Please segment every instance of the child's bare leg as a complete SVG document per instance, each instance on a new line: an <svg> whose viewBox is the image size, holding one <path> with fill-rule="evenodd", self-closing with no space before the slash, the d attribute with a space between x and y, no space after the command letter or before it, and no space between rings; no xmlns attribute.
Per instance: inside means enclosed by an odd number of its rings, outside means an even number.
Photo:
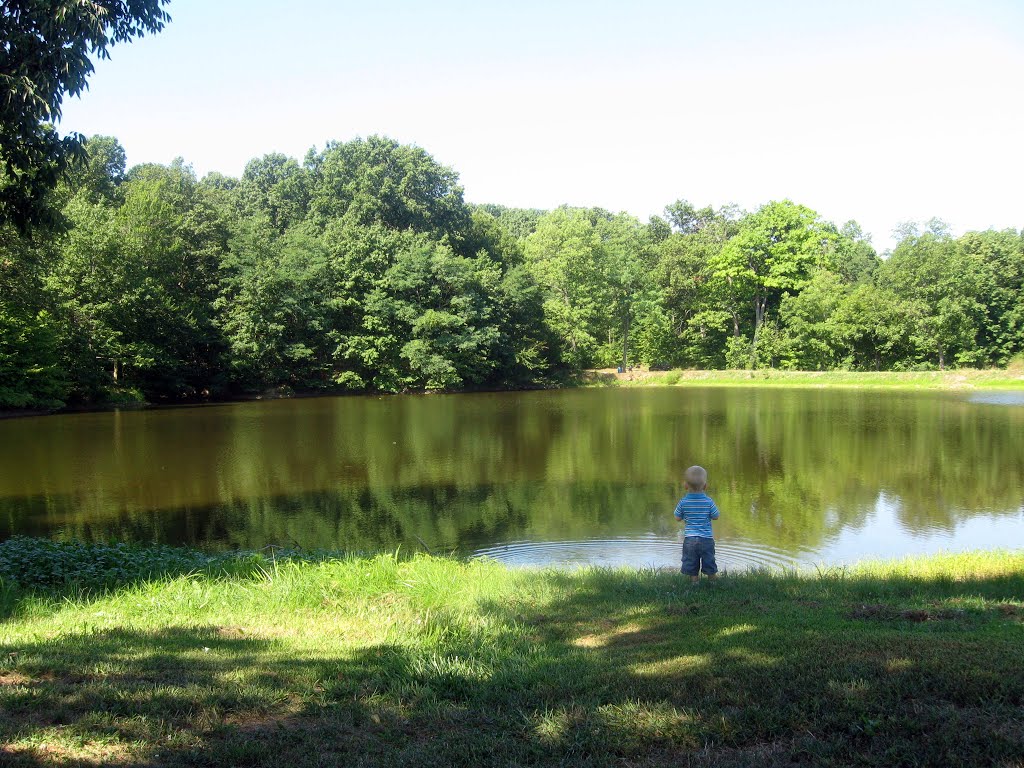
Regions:
<svg viewBox="0 0 1024 768"><path fill-rule="evenodd" d="M699 582L699 575L696 575L691 577L691 583L695 584Z"/></svg>

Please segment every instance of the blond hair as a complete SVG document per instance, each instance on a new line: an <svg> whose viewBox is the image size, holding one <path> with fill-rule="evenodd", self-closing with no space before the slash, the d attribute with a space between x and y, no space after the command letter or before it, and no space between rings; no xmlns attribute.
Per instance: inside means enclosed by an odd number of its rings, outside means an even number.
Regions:
<svg viewBox="0 0 1024 768"><path fill-rule="evenodd" d="M706 487L708 474L703 467L694 465L688 468L685 472L684 477L684 481L688 489L695 491L701 491Z"/></svg>

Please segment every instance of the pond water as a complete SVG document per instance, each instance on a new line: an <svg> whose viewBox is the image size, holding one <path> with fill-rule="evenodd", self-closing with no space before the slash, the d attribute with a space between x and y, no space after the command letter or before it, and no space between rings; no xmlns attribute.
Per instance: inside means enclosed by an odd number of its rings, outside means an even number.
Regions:
<svg viewBox="0 0 1024 768"><path fill-rule="evenodd" d="M681 538L672 514L685 468L696 462L709 469L709 491L723 513L715 525L719 564L727 569L816 563L837 564L868 558L984 547L1018 548L1024 544L1024 397L1019 393L972 394L678 387L419 396L318 398L17 419L0 422L0 539L19 534L92 541L109 539L251 549L274 545L370 551L399 549L486 555L512 564L678 566Z"/></svg>

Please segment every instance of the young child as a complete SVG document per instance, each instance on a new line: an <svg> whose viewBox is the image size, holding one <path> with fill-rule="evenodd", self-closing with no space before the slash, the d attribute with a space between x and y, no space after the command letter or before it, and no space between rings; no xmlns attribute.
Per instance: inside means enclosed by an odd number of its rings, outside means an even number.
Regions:
<svg viewBox="0 0 1024 768"><path fill-rule="evenodd" d="M719 511L713 500L706 495L707 481L707 471L699 466L691 466L685 471L684 480L687 493L677 504L674 513L676 519L685 523L681 573L690 576L693 583L699 582L699 573L703 572L710 579L714 579L718 570L715 558L715 547L711 524L711 520L719 519Z"/></svg>

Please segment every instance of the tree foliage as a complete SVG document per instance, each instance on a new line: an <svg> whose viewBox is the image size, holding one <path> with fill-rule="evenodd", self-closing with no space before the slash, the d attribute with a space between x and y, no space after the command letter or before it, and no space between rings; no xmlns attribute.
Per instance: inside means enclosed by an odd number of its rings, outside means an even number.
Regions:
<svg viewBox="0 0 1024 768"><path fill-rule="evenodd" d="M628 214L565 206L549 211L466 204L456 174L421 149L380 137L330 143L301 161L273 153L250 161L239 180L213 173L200 181L184 161L126 168L124 149L110 136L84 142L84 160L47 193L69 226L21 235L13 225L0 226L0 408L40 408L141 397L157 401L271 391L390 391L542 386L583 368L598 366L770 367L874 370L1006 365L1024 350L1024 232L969 232L956 240L941 221L906 225L892 256L880 260L856 221L836 227L805 206L787 200L770 202L753 212L675 202L645 224Z"/></svg>
<svg viewBox="0 0 1024 768"><path fill-rule="evenodd" d="M0 148L0 223L10 223L21 229L53 219L48 194L73 162L83 160L83 137L75 133L61 138L51 125L60 119L64 95L79 96L95 66L89 56L109 57L109 48L145 34L158 32L171 17L162 8L169 0L5 0L0 9Z"/></svg>

